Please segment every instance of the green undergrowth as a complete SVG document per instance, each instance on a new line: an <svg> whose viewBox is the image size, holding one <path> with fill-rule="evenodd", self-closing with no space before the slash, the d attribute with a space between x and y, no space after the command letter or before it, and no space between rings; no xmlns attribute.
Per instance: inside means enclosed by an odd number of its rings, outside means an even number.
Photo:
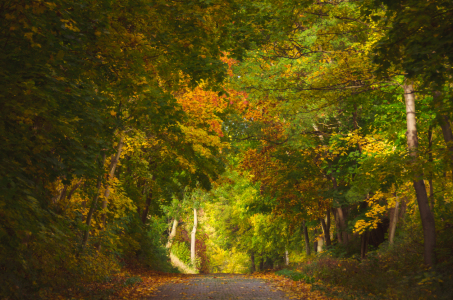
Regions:
<svg viewBox="0 0 453 300"><path fill-rule="evenodd" d="M287 277L295 281L299 281L302 280L305 282L310 283L314 283L315 279L301 272L295 270L289 269L284 269L277 271L275 274Z"/></svg>
<svg viewBox="0 0 453 300"><path fill-rule="evenodd" d="M451 287L453 283L453 261L450 251L446 248L446 244L440 245L438 253L439 261L435 267L429 268L420 263L423 259L423 246L415 240L411 241L400 241L391 247L385 244L375 251L369 252L367 258L363 260L359 259L356 255L336 257L335 254L344 252L335 247L315 256L311 256L306 262L275 272L278 275L282 275L296 281L301 280L312 285L312 290L321 290L328 296L345 299L453 299L453 293Z"/></svg>
<svg viewBox="0 0 453 300"><path fill-rule="evenodd" d="M139 276L135 276L137 277L130 277L125 280L124 285L125 286L131 286L136 284L139 283L143 282L142 278Z"/></svg>
<svg viewBox="0 0 453 300"><path fill-rule="evenodd" d="M177 257L184 263L189 266L190 264L191 266L191 254L189 249L187 245L183 242L176 242L178 241L174 242L171 249L173 254Z"/></svg>

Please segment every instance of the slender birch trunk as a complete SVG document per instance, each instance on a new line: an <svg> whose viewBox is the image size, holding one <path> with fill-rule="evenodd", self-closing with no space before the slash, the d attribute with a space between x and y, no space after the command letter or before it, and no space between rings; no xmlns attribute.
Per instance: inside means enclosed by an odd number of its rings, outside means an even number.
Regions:
<svg viewBox="0 0 453 300"><path fill-rule="evenodd" d="M323 235L322 237L318 238L318 252L322 252L324 249L324 245L325 243Z"/></svg>
<svg viewBox="0 0 453 300"><path fill-rule="evenodd" d="M398 198L396 198L395 207L393 211L391 222L389 230L389 243L391 246L394 242L394 237L398 220L398 213L399 203Z"/></svg>
<svg viewBox="0 0 453 300"><path fill-rule="evenodd" d="M288 266L289 264L289 253L287 249L285 247L285 265Z"/></svg>
<svg viewBox="0 0 453 300"><path fill-rule="evenodd" d="M198 209L194 208L194 223L193 228L191 234L191 257L192 267L196 268L196 246L195 248L196 240L196 232L198 223L197 216L197 210Z"/></svg>
<svg viewBox="0 0 453 300"><path fill-rule="evenodd" d="M436 237L434 217L429 207L428 197L423 179L423 175L419 172L415 177L413 183L416 194L418 204L423 228L424 240L424 263L430 266L435 265L435 251ZM415 95L413 85L409 83L405 83L403 87L406 107L407 125L407 141L409 153L415 163L417 163L418 157L418 140L416 124Z"/></svg>
<svg viewBox="0 0 453 300"><path fill-rule="evenodd" d="M341 235L342 241L344 245L347 245L349 240L348 235L346 231L346 224L344 216L343 209L340 207L338 207L337 210L338 223L340 226Z"/></svg>
<svg viewBox="0 0 453 300"><path fill-rule="evenodd" d="M166 248L169 249L171 248L173 241L174 238L176 234L178 223L179 223L177 217L175 217L173 221L172 227L166 246Z"/></svg>
<svg viewBox="0 0 453 300"><path fill-rule="evenodd" d="M326 246L330 246L331 245L330 230L330 226L327 226L327 224L323 218L320 219L320 220L324 236L325 244Z"/></svg>
<svg viewBox="0 0 453 300"><path fill-rule="evenodd" d="M124 136L121 136L120 140L118 143L118 147L117 152L114 156L113 154L112 156L109 169L109 173L107 181L105 186L104 199L103 203L102 208L104 212L107 207L108 200L110 195L110 185L109 181L114 177L115 170L118 164L120 155L121 155L123 145L124 141ZM102 221L104 229L105 231L106 225L106 214L105 211L102 215Z"/></svg>

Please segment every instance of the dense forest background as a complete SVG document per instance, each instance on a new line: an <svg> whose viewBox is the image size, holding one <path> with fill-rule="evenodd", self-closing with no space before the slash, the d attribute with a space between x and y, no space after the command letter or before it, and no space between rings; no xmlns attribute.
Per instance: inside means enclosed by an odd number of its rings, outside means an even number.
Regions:
<svg viewBox="0 0 453 300"><path fill-rule="evenodd" d="M38 0L5 0L0 5L0 115L0 297L7 299L38 299L79 290L92 283L108 281L125 269L137 267L170 273L179 271L172 264L176 259L191 272L218 272L247 273L285 267L281 274L310 282L321 281L358 291L356 297L371 295L380 299L409 299L428 298L451 299L453 261L453 148L452 117L453 3L449 1L386 0L328 1L259 0L255 1L219 0L173 1L147 0L96 1Z"/></svg>

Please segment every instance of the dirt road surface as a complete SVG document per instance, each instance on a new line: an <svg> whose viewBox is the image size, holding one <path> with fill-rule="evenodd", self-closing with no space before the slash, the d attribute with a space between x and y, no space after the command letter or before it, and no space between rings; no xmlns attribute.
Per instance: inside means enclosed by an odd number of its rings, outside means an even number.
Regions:
<svg viewBox="0 0 453 300"><path fill-rule="evenodd" d="M209 274L207 275L187 275L187 279L182 283L162 285L154 294L147 298L149 300L168 300L179 299L208 300L212 299L217 300L235 300L239 299L244 300L287 300L283 292L274 289L263 280L251 278L244 275L230 274Z"/></svg>

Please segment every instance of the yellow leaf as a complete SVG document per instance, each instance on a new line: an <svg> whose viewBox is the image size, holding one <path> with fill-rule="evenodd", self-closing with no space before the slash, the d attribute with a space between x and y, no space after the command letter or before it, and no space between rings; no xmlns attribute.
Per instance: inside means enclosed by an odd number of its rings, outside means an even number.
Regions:
<svg viewBox="0 0 453 300"><path fill-rule="evenodd" d="M27 39L32 40L33 34L32 32L27 32L29 33L25 33L24 35Z"/></svg>

